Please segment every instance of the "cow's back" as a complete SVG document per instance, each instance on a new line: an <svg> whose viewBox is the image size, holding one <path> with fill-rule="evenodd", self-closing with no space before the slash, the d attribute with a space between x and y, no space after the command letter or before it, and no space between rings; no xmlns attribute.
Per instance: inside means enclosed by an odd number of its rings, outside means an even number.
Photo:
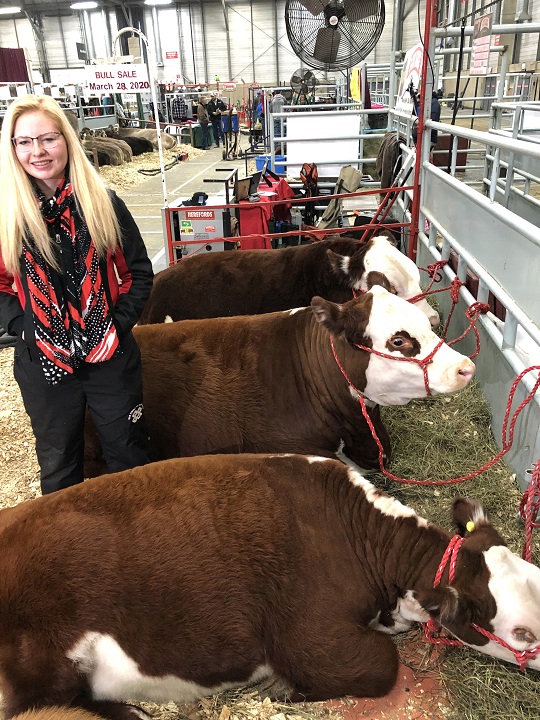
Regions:
<svg viewBox="0 0 540 720"><path fill-rule="evenodd" d="M330 249L344 255L350 255L363 246L357 240L338 239L277 250L231 251L191 256L155 275L152 292L138 324L162 323L168 315L173 321L179 320L268 313L308 305L316 294L336 302L345 302L353 297L345 276L336 272L328 261L326 251Z"/></svg>
<svg viewBox="0 0 540 720"><path fill-rule="evenodd" d="M134 334L141 351L143 367L145 413L152 441L152 460L215 453L264 452L295 452L300 447L305 454L333 454L339 444L340 428L332 427L331 418L323 411L321 397L313 397L316 388L298 381L305 371L305 342L309 343L311 359L315 363L319 336L326 333L313 318L311 309L297 313L276 313L252 316L185 321L134 328ZM359 412L351 397L348 404Z"/></svg>

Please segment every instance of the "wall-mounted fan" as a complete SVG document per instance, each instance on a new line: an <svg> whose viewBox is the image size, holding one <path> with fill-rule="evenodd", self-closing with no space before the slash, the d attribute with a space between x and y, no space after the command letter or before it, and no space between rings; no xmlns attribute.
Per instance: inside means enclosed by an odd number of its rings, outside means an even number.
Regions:
<svg viewBox="0 0 540 720"><path fill-rule="evenodd" d="M311 70L307 70L300 68L294 72L290 79L290 83L293 93L293 98L303 95L306 97L314 95L314 91L317 83L317 79L315 75Z"/></svg>
<svg viewBox="0 0 540 720"><path fill-rule="evenodd" d="M385 17L385 0L299 0L287 0L285 10L286 28L289 41L295 53L308 67L330 70L351 68L367 57L378 41L384 27Z"/></svg>

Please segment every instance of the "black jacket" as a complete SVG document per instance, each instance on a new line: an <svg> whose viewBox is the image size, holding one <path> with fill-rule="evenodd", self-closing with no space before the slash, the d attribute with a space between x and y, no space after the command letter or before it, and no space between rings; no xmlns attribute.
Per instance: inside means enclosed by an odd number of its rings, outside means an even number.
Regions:
<svg viewBox="0 0 540 720"><path fill-rule="evenodd" d="M136 323L150 294L153 282L153 270L140 232L124 201L113 192L109 190L122 234L122 247L118 247L113 256L109 251L106 256L100 263L106 293L114 323L120 338L124 337ZM21 335L24 328L25 343L31 347L34 343L34 332L33 315L28 298L27 278L22 263L20 273L15 277L8 273L0 255L0 325L12 335ZM62 247L62 252L73 252L70 246ZM16 291L11 287L15 283ZM51 274L59 274L51 270Z"/></svg>

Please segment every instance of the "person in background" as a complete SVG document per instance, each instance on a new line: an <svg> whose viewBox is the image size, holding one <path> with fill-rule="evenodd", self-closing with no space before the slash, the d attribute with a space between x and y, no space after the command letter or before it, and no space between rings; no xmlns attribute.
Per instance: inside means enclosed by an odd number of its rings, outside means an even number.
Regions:
<svg viewBox="0 0 540 720"><path fill-rule="evenodd" d="M263 135L265 114L264 113L264 97L261 91L258 91L252 106L252 110L254 110L253 119L253 135L257 142Z"/></svg>
<svg viewBox="0 0 540 720"><path fill-rule="evenodd" d="M282 113L286 102L286 100L280 90L275 90L272 96L271 102L270 104L272 113ZM274 137L280 137L284 135L284 125L283 118L274 118ZM281 147L277 146L276 152L281 152Z"/></svg>
<svg viewBox="0 0 540 720"><path fill-rule="evenodd" d="M214 141L217 148L219 147L220 141L224 144L225 142L224 133L222 125L222 112L228 108L223 101L218 97L216 92L212 92L210 101L207 106L207 110L212 124Z"/></svg>
<svg viewBox="0 0 540 720"><path fill-rule="evenodd" d="M210 122L209 115L207 109L208 100L204 95L200 101L197 107L197 119L201 127L202 135L202 149L205 150L208 148L209 140L208 126Z"/></svg>
<svg viewBox="0 0 540 720"><path fill-rule="evenodd" d="M441 106L439 98L443 96L441 91L434 91L432 97L430 113L431 119L437 122L440 122L441 112ZM408 88L410 94L413 101L415 114L418 118L420 115L420 100L417 92L411 82ZM432 150L435 146L438 139L438 131L432 128L430 141ZM417 144L417 126L416 121L412 131L413 143Z"/></svg>
<svg viewBox="0 0 540 720"><path fill-rule="evenodd" d="M148 463L148 434L143 414L141 355L131 331L150 293L153 280L152 268L142 237L124 202L113 191L108 191L87 157L63 110L51 97L28 95L13 101L6 114L0 142L0 324L15 338L14 374L32 425L41 475L41 490L44 495L84 481L83 471L85 414L87 407L96 427L110 473Z"/></svg>
<svg viewBox="0 0 540 720"><path fill-rule="evenodd" d="M102 95L102 104L104 107L104 115L111 115L115 113L113 108L115 101L113 95Z"/></svg>
<svg viewBox="0 0 540 720"><path fill-rule="evenodd" d="M303 94L300 94L293 99L293 104L298 105L304 106L310 104L311 104L311 96L307 96Z"/></svg>
<svg viewBox="0 0 540 720"><path fill-rule="evenodd" d="M171 108L172 114L172 119L174 123L182 122L186 122L188 118L188 105L184 95L176 94L173 99Z"/></svg>

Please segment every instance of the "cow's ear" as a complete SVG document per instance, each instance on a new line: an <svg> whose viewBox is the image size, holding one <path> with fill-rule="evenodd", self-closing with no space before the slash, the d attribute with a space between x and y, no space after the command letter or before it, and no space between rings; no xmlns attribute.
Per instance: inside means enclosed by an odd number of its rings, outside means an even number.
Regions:
<svg viewBox="0 0 540 720"><path fill-rule="evenodd" d="M452 516L460 535L465 536L467 533L472 534L481 525L490 523L487 513L479 501L463 497L457 497L452 504Z"/></svg>
<svg viewBox="0 0 540 720"><path fill-rule="evenodd" d="M497 531L493 526L485 509L479 501L463 497L460 497L455 499L452 505L452 513L454 522L460 535L469 538L468 547L473 550L481 552L494 545L504 545L506 544Z"/></svg>
<svg viewBox="0 0 540 720"><path fill-rule="evenodd" d="M478 600L472 595L462 591L458 592L455 588L446 586L413 592L414 597L425 612L440 625L448 629L453 635L466 643L480 645L487 643L487 638L481 635L473 628L471 623L478 620L482 613L478 605Z"/></svg>
<svg viewBox="0 0 540 720"><path fill-rule="evenodd" d="M336 335L340 334L343 330L342 310L342 306L327 300L319 296L312 297L311 306L316 320L324 326L331 334Z"/></svg>
<svg viewBox="0 0 540 720"><path fill-rule="evenodd" d="M318 296L314 297L311 302L311 306L317 321L321 323L335 337L342 336L350 343L366 344L367 340L364 335L369 319L373 297L368 293L342 305L333 303Z"/></svg>
<svg viewBox="0 0 540 720"><path fill-rule="evenodd" d="M457 590L452 587L440 587L418 590L413 593L415 599L424 611L428 613L433 619L442 624L445 621L449 621L454 619L458 611L459 605L459 596Z"/></svg>
<svg viewBox="0 0 540 720"><path fill-rule="evenodd" d="M311 303L311 307L314 313L316 320L322 324L326 325L329 322L336 322L340 312L341 306L325 299L319 296L313 296Z"/></svg>
<svg viewBox="0 0 540 720"><path fill-rule="evenodd" d="M370 243L366 243L358 242L357 245L351 255L341 255L328 248L326 252L330 266L333 272L347 279L347 283L349 287L359 287L359 283L362 281L365 270L364 259L366 253L370 246Z"/></svg>
<svg viewBox="0 0 540 720"><path fill-rule="evenodd" d="M335 252L330 249L327 249L326 252L329 264L333 272L338 275L342 275L349 276L349 269L348 269L350 257L341 255Z"/></svg>
<svg viewBox="0 0 540 720"><path fill-rule="evenodd" d="M466 642L472 642L478 644L478 635L470 625L475 615L475 603L474 598L468 596L452 587L445 587L439 587L418 591L414 593L415 598L423 609L434 620L440 625L445 627L457 637Z"/></svg>

